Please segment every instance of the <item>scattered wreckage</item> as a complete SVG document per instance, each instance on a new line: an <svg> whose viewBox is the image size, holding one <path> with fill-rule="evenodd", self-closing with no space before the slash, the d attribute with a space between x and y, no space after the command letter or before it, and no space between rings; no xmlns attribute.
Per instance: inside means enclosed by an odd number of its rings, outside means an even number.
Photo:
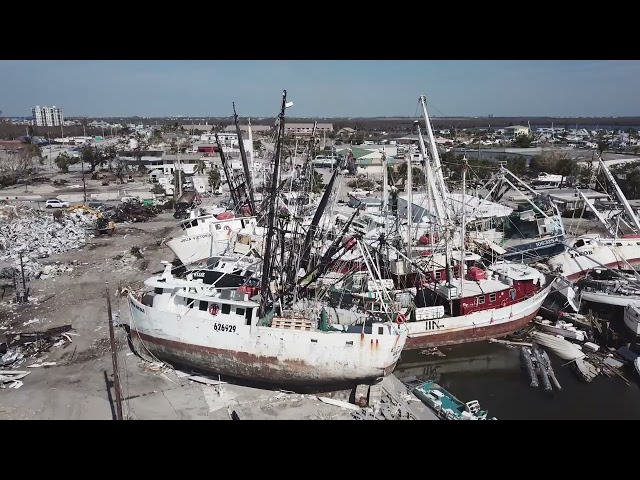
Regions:
<svg viewBox="0 0 640 480"><path fill-rule="evenodd" d="M25 363L30 359L36 360L25 367L34 368L55 366L57 362L48 362L44 361L47 353L58 347L67 348L72 342L72 325L64 325L37 332L11 332L5 334L6 340L0 344L0 389L11 388L19 388L23 385L21 379L31 373L27 370L15 370L15 368Z"/></svg>

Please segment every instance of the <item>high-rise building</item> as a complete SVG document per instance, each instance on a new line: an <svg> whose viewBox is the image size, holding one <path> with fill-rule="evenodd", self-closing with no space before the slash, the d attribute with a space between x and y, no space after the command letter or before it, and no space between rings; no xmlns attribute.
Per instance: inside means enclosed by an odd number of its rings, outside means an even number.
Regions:
<svg viewBox="0 0 640 480"><path fill-rule="evenodd" d="M36 126L59 126L64 123L63 110L55 106L50 107L44 106L43 107L37 106L32 109L33 124Z"/></svg>

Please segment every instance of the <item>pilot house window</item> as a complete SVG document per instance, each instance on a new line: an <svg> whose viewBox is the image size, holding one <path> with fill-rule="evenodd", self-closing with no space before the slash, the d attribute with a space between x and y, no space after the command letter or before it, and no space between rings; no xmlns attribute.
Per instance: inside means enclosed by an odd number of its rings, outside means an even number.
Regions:
<svg viewBox="0 0 640 480"><path fill-rule="evenodd" d="M231 308L232 307L228 304L223 304L221 310L222 314L230 314Z"/></svg>
<svg viewBox="0 0 640 480"><path fill-rule="evenodd" d="M495 302L496 300L496 295L495 293L491 293L490 296L490 302Z"/></svg>
<svg viewBox="0 0 640 480"><path fill-rule="evenodd" d="M485 303L485 296L483 295L476 297L476 302L479 306L480 305Z"/></svg>

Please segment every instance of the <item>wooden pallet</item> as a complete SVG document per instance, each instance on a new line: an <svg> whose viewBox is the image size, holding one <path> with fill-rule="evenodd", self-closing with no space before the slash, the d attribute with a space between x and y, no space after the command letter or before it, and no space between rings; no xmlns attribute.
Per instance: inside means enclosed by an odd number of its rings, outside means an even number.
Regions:
<svg viewBox="0 0 640 480"><path fill-rule="evenodd" d="M274 317L271 326L275 328L279 328L297 330L310 331L313 327L313 323L307 319L299 318L292 318Z"/></svg>

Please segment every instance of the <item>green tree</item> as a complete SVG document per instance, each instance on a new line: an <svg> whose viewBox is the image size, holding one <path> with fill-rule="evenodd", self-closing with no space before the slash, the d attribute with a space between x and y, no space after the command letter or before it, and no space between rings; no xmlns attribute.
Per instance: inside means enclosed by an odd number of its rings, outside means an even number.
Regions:
<svg viewBox="0 0 640 480"><path fill-rule="evenodd" d="M509 158L505 158L507 163L506 167L513 173L518 176L524 175L527 171L527 160L521 157L513 157Z"/></svg>
<svg viewBox="0 0 640 480"><path fill-rule="evenodd" d="M527 135L518 135L515 139L514 144L516 147L521 148L529 148L531 145L533 141L533 136Z"/></svg>
<svg viewBox="0 0 640 480"><path fill-rule="evenodd" d="M325 187L323 175L315 170L313 170L312 186L312 190L314 193L318 193L322 192Z"/></svg>
<svg viewBox="0 0 640 480"><path fill-rule="evenodd" d="M208 177L208 183L212 190L215 190L219 188L221 183L221 176L220 172L218 168L213 168L209 170Z"/></svg>
<svg viewBox="0 0 640 480"><path fill-rule="evenodd" d="M127 176L129 171L129 166L127 161L122 159L118 159L115 163L114 169L114 173L116 177L120 182L120 183L124 183L125 176Z"/></svg>
<svg viewBox="0 0 640 480"><path fill-rule="evenodd" d="M206 171L206 165L204 161L205 160L198 160L194 168L194 173L204 174Z"/></svg>
<svg viewBox="0 0 640 480"><path fill-rule="evenodd" d="M425 175L423 171L420 167L413 167L412 170L412 185L415 186L421 186L425 184Z"/></svg>
<svg viewBox="0 0 640 480"><path fill-rule="evenodd" d="M57 155L54 161L56 165L61 171L63 173L68 173L70 165L74 163L71 157L65 152L61 152L61 153Z"/></svg>
<svg viewBox="0 0 640 480"><path fill-rule="evenodd" d="M90 171L92 174L95 170L96 166L103 162L103 158L98 153L97 148L89 146L83 146L80 153L82 161L90 166Z"/></svg>

